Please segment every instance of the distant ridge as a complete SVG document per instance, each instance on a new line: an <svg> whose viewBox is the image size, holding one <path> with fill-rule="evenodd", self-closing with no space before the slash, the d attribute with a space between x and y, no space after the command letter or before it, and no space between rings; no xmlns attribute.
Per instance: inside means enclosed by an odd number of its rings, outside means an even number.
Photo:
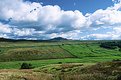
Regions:
<svg viewBox="0 0 121 80"><path fill-rule="evenodd" d="M68 39L61 37L56 37L52 39L49 40L54 41L61 41L68 40Z"/></svg>
<svg viewBox="0 0 121 80"><path fill-rule="evenodd" d="M4 38L0 38L0 42L14 42L25 41L29 41L36 42L40 42L49 41L47 40L32 40L20 39L10 39Z"/></svg>
<svg viewBox="0 0 121 80"><path fill-rule="evenodd" d="M56 37L51 39L43 40L34 40L20 39L13 39L0 37L0 42L20 42L24 41L37 42L50 42L63 41L84 41L91 42L95 41L99 42L103 42L116 41L121 41L121 40L77 40L69 39L61 37Z"/></svg>
<svg viewBox="0 0 121 80"><path fill-rule="evenodd" d="M32 40L20 39L12 39L4 38L0 38L0 42L13 42L26 41L39 42L48 42L59 41L63 41L68 40L68 39L60 37L55 37L57 38L54 38L46 40Z"/></svg>
<svg viewBox="0 0 121 80"><path fill-rule="evenodd" d="M16 41L14 39L10 39L4 38L0 38L0 41L4 41L9 42Z"/></svg>

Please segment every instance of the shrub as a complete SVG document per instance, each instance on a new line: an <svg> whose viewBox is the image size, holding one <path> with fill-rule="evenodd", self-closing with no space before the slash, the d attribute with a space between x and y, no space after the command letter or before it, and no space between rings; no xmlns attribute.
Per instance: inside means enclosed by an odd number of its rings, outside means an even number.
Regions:
<svg viewBox="0 0 121 80"><path fill-rule="evenodd" d="M121 48L119 50L121 53Z"/></svg>
<svg viewBox="0 0 121 80"><path fill-rule="evenodd" d="M20 70L21 69L30 69L34 68L31 64L27 63L22 63Z"/></svg>
<svg viewBox="0 0 121 80"><path fill-rule="evenodd" d="M120 59L113 59L112 62L114 62L121 61Z"/></svg>
<svg viewBox="0 0 121 80"><path fill-rule="evenodd" d="M58 62L58 64L62 64L62 62Z"/></svg>

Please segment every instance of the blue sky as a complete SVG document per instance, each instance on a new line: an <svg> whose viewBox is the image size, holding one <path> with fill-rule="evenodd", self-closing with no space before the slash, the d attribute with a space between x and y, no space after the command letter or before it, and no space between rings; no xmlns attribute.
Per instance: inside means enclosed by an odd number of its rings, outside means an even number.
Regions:
<svg viewBox="0 0 121 80"><path fill-rule="evenodd" d="M49 39L56 37L62 37L70 39L81 40L120 40L121 38L121 0L0 0L0 37L15 39L32 39L37 40L44 39L42 40Z"/></svg>
<svg viewBox="0 0 121 80"><path fill-rule="evenodd" d="M35 2L39 2L43 3L44 7L46 5L56 5L60 6L63 10L78 10L82 12L84 14L88 13L92 13L96 11L98 9L105 9L110 6L113 6L113 2L110 0L25 0L28 1Z"/></svg>

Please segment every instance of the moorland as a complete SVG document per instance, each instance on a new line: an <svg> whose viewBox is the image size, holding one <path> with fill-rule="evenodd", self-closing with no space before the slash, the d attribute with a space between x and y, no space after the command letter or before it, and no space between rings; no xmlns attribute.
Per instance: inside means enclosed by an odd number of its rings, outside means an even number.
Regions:
<svg viewBox="0 0 121 80"><path fill-rule="evenodd" d="M33 40L16 40L0 38L0 80L121 80L121 41L119 40L87 40L83 41L77 40L71 40L60 38L53 39L49 40L37 40L39 41Z"/></svg>

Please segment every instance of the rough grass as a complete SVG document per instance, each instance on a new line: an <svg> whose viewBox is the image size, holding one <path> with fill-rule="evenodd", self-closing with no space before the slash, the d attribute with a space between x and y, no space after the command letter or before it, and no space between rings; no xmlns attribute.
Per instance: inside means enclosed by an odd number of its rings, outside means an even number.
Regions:
<svg viewBox="0 0 121 80"><path fill-rule="evenodd" d="M45 66L38 68L33 71L37 72L42 72L46 73L50 74L49 73L53 74L57 79L58 77L58 80L121 80L121 61L111 61L113 62L108 62L98 63L94 65L87 65L89 66L82 64L65 64L53 65Z"/></svg>
<svg viewBox="0 0 121 80"><path fill-rule="evenodd" d="M51 74L47 74L36 72L31 71L33 70L17 70L13 69L15 70L0 70L0 80L53 80L53 76Z"/></svg>
<svg viewBox="0 0 121 80"><path fill-rule="evenodd" d="M34 70L26 70L10 69L6 69L8 70L4 69L5 70L1 69L0 72L0 80L121 80L121 61L112 61L110 62L103 62L95 64L90 64L74 63L66 63L54 64L48 65L33 69Z"/></svg>

